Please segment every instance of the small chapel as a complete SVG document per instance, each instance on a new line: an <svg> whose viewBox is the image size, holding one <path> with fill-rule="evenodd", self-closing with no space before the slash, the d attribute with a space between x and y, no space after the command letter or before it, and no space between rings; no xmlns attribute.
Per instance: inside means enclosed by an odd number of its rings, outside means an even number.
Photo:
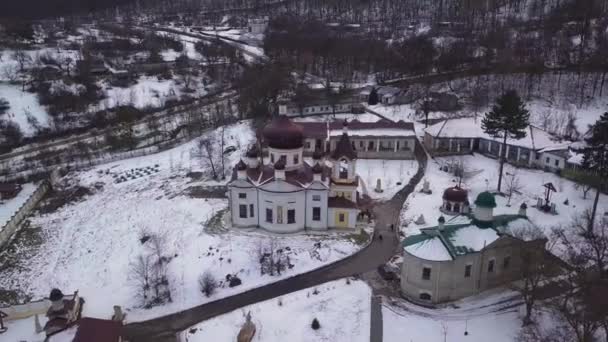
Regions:
<svg viewBox="0 0 608 342"><path fill-rule="evenodd" d="M359 179L356 173L357 154L348 136L348 122L344 122L342 135L332 151L327 150L324 145L314 153L311 162L303 160L304 140L303 128L282 114L274 119L262 130L263 150L256 147L250 148L234 168L232 179L228 185L230 215L233 227L258 227L274 233L290 233L307 230L355 229L359 212Z"/></svg>

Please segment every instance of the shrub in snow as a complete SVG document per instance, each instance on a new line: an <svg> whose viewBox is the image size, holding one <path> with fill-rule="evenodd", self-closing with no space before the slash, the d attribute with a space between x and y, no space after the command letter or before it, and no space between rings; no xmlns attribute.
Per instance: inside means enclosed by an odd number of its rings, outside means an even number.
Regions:
<svg viewBox="0 0 608 342"><path fill-rule="evenodd" d="M312 322L311 326L313 330L317 330L320 329L320 324L318 320L316 319L318 318L314 318Z"/></svg>
<svg viewBox="0 0 608 342"><path fill-rule="evenodd" d="M282 300L280 297L278 300L278 305L281 306L283 305Z"/></svg>
<svg viewBox="0 0 608 342"><path fill-rule="evenodd" d="M199 283L199 288L202 293L206 296L208 297L212 295L215 291L218 285L216 280L214 276L208 271L207 271L200 276L198 281Z"/></svg>
<svg viewBox="0 0 608 342"><path fill-rule="evenodd" d="M236 276L232 276L229 281L229 287L234 287L238 286L242 284L242 281Z"/></svg>

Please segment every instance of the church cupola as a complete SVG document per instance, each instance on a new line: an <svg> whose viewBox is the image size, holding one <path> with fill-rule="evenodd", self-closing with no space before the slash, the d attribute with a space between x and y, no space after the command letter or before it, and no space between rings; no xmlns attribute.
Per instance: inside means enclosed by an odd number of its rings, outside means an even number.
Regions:
<svg viewBox="0 0 608 342"><path fill-rule="evenodd" d="M285 178L285 166L286 164L284 158L280 158L274 165L274 176L276 180L284 180Z"/></svg>
<svg viewBox="0 0 608 342"><path fill-rule="evenodd" d="M316 181L322 181L322 176L323 168L319 162L317 162L312 169L313 175L313 180Z"/></svg>
<svg viewBox="0 0 608 342"><path fill-rule="evenodd" d="M236 166L237 174L237 178L241 180L245 180L247 177L247 165L242 159L238 162Z"/></svg>
<svg viewBox="0 0 608 342"><path fill-rule="evenodd" d="M489 192L486 191L479 194L474 202L476 206L474 212L474 218L478 221L485 222L489 222L493 221L493 210L496 206L495 196Z"/></svg>
<svg viewBox="0 0 608 342"><path fill-rule="evenodd" d="M518 215L523 216L527 216L527 204L524 202L523 202L520 207L519 210Z"/></svg>
<svg viewBox="0 0 608 342"><path fill-rule="evenodd" d="M257 168L259 164L260 153L259 152L257 145L253 145L247 152L246 154L247 162L247 166L250 168Z"/></svg>
<svg viewBox="0 0 608 342"><path fill-rule="evenodd" d="M303 128L295 124L285 115L281 115L277 117L268 125L263 130L263 136L269 147L273 149L286 150L302 148L304 139Z"/></svg>

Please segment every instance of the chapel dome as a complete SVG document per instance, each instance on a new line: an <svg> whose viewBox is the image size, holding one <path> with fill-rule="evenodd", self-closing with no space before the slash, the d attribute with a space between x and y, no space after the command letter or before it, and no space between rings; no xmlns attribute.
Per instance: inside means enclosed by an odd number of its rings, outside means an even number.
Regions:
<svg viewBox="0 0 608 342"><path fill-rule="evenodd" d="M56 288L52 289L49 296L49 300L54 302L63 299L64 296L61 290L60 290Z"/></svg>
<svg viewBox="0 0 608 342"><path fill-rule="evenodd" d="M446 189L443 194L443 199L452 202L466 202L468 198L468 194L467 190L463 189L462 188L458 186L454 186Z"/></svg>
<svg viewBox="0 0 608 342"><path fill-rule="evenodd" d="M304 136L302 127L295 124L285 115L281 115L272 120L272 122L263 129L263 136L269 147L279 149L293 149L302 148Z"/></svg>
<svg viewBox="0 0 608 342"><path fill-rule="evenodd" d="M480 193L474 203L479 207L491 208L495 208L497 205L496 206L495 196L486 190L485 192Z"/></svg>

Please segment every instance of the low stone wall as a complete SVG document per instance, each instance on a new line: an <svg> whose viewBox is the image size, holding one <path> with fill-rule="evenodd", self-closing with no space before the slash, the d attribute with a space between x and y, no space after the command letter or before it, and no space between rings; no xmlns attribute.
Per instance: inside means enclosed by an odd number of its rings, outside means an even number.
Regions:
<svg viewBox="0 0 608 342"><path fill-rule="evenodd" d="M11 237L16 231L23 220L30 212L48 191L50 189L50 185L48 181L43 181L36 190L25 202L17 211L11 218L0 230L0 249L9 241Z"/></svg>

